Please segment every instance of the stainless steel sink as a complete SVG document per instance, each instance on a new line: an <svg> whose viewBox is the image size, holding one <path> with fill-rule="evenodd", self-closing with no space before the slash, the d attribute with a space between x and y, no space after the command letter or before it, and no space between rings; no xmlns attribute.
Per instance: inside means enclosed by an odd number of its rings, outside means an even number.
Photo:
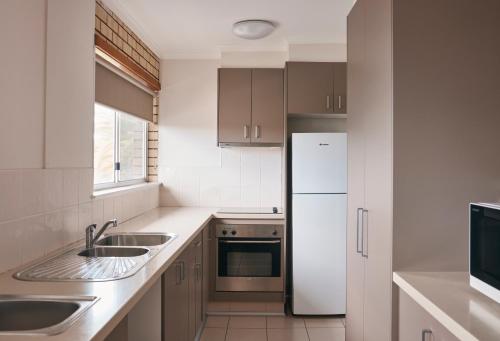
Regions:
<svg viewBox="0 0 500 341"><path fill-rule="evenodd" d="M96 248L86 249L78 253L79 256L88 257L136 257L144 255L150 251L150 250L146 248L136 247L94 247Z"/></svg>
<svg viewBox="0 0 500 341"><path fill-rule="evenodd" d="M0 295L0 335L35 334L53 335L63 332L82 315L82 313L95 303L97 299L96 297L70 297L48 296L22 296Z"/></svg>
<svg viewBox="0 0 500 341"><path fill-rule="evenodd" d="M126 233L122 232L107 235L95 243L100 245L91 249L86 249L81 246L70 249L62 253L37 263L15 274L14 277L21 280L34 281L107 281L121 279L132 276L144 266L149 260L155 256L175 238L176 234L152 233Z"/></svg>
<svg viewBox="0 0 500 341"><path fill-rule="evenodd" d="M166 243L174 237L171 235L156 233L136 233L118 234L119 233L107 235L96 242L97 245L106 246L146 246L144 247L153 246L158 246Z"/></svg>

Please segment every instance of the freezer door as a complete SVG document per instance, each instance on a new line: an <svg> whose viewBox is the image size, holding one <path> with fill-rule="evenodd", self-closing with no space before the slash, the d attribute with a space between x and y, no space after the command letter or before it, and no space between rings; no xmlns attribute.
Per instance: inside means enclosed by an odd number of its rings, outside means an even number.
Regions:
<svg viewBox="0 0 500 341"><path fill-rule="evenodd" d="M292 134L292 193L347 193L347 133L302 133L300 134Z"/></svg>
<svg viewBox="0 0 500 341"><path fill-rule="evenodd" d="M345 314L346 310L346 220L347 194L294 194L292 198L292 266L293 288L292 309L294 314L305 315L322 315Z"/></svg>

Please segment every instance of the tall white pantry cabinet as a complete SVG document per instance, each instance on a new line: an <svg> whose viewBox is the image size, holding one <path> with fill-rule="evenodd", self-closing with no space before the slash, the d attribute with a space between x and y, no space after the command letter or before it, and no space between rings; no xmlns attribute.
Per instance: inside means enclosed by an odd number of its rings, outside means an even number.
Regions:
<svg viewBox="0 0 500 341"><path fill-rule="evenodd" d="M391 85L390 55L382 56L390 43L390 22L386 6L390 2L375 0L358 0L348 18L348 104L349 110L347 123L348 137L348 186L347 285L346 339L350 341L370 340L377 341L387 341L391 339L392 213L392 116L391 97L387 95ZM370 17L364 14L370 10ZM386 21L389 25L383 25Z"/></svg>

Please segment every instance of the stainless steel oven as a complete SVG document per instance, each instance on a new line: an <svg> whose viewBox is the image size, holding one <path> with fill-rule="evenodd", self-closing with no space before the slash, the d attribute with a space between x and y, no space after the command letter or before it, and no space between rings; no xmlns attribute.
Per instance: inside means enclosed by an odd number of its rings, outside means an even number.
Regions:
<svg viewBox="0 0 500 341"><path fill-rule="evenodd" d="M216 291L245 292L281 292L284 288L284 276L283 225L216 224Z"/></svg>

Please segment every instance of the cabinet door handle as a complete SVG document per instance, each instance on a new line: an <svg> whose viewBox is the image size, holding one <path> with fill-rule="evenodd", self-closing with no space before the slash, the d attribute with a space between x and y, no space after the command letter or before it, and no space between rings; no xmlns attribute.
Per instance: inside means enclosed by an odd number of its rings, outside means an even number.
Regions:
<svg viewBox="0 0 500 341"><path fill-rule="evenodd" d="M331 96L327 95L326 100L326 109L329 109L330 107L330 97Z"/></svg>
<svg viewBox="0 0 500 341"><path fill-rule="evenodd" d="M185 279L185 264L183 260L181 263L180 261L180 265L181 271L180 270L181 276L181 281L184 281Z"/></svg>
<svg viewBox="0 0 500 341"><path fill-rule="evenodd" d="M368 230L369 226L368 217L368 210L364 209L363 208L362 215L363 215L362 222L362 256L366 258L368 258ZM364 232L364 231L366 230L366 238ZM365 250L365 246L366 244L366 249ZM366 220L365 218L366 215ZM366 229L365 228L366 225ZM366 239L366 243L365 242Z"/></svg>
<svg viewBox="0 0 500 341"><path fill-rule="evenodd" d="M357 210L357 214L356 233L356 252L358 253L362 253L362 249L363 243L361 238L361 247L360 244L360 222L362 222L363 218L363 208L358 208Z"/></svg>
<svg viewBox="0 0 500 341"><path fill-rule="evenodd" d="M244 125L244 138L247 139L248 137L248 125Z"/></svg>
<svg viewBox="0 0 500 341"><path fill-rule="evenodd" d="M255 126L255 130L254 134L255 138L260 138L260 126L258 125Z"/></svg>
<svg viewBox="0 0 500 341"><path fill-rule="evenodd" d="M201 265L202 264L198 263L196 264L195 265L195 269L196 281L198 282L200 279L200 273Z"/></svg>
<svg viewBox="0 0 500 341"><path fill-rule="evenodd" d="M181 284L182 280L181 275L181 263L176 263L175 266L176 284L177 285Z"/></svg>
<svg viewBox="0 0 500 341"><path fill-rule="evenodd" d="M424 341L431 341L431 338L428 339L430 340L427 340L427 335L432 336L432 331L428 329L424 329L423 331L422 329L422 339L420 340Z"/></svg>
<svg viewBox="0 0 500 341"><path fill-rule="evenodd" d="M339 95L338 98L338 109L341 109L342 107L342 96Z"/></svg>

